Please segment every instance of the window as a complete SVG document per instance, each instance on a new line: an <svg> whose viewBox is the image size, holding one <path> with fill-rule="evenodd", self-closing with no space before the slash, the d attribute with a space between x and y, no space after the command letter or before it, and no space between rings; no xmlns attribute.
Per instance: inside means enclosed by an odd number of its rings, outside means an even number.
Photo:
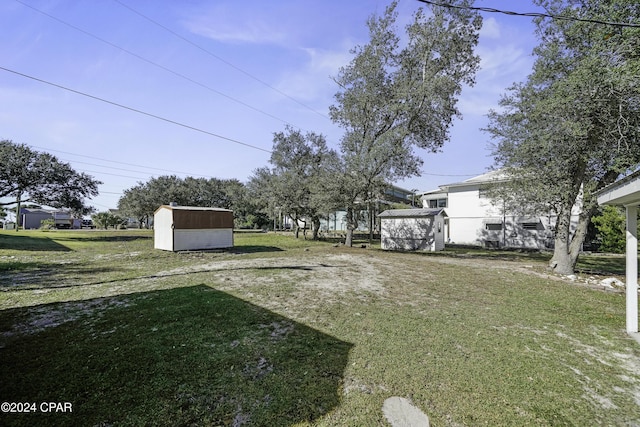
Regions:
<svg viewBox="0 0 640 427"><path fill-rule="evenodd" d="M489 224L485 224L485 229L489 231L501 231L502 229L502 224L500 223L487 223Z"/></svg>
<svg viewBox="0 0 640 427"><path fill-rule="evenodd" d="M526 222L521 224L523 229L528 230L537 230L538 228L538 222Z"/></svg>
<svg viewBox="0 0 640 427"><path fill-rule="evenodd" d="M441 199L433 199L428 201L429 203L429 208L446 208L447 206L447 199L445 198Z"/></svg>

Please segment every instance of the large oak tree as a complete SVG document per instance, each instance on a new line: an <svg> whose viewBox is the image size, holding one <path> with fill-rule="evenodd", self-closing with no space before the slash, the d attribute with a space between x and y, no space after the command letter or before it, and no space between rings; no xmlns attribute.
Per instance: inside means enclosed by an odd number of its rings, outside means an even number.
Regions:
<svg viewBox="0 0 640 427"><path fill-rule="evenodd" d="M272 154L270 160L271 167L264 167L256 170L248 185L253 197L261 202L272 215L277 216L280 212L291 217L298 237L298 225L310 220L314 239L318 238L321 217L328 215L331 210L336 208L335 199L331 200L333 193L328 190L331 181L335 179L334 166L339 159L336 152L328 148L324 136L311 132L304 133L287 126L284 132L274 132Z"/></svg>
<svg viewBox="0 0 640 427"><path fill-rule="evenodd" d="M541 42L535 51L537 57L532 73L524 83L514 85L501 101L502 110L491 112L488 130L495 141L494 152L497 164L511 175L511 192L525 205L542 206L556 215L554 255L549 266L562 275L573 273L589 222L597 209L594 192L640 164L640 28L594 23L585 20L613 21L640 24L640 4L633 0L535 0L550 13L567 19L537 19L537 34ZM578 222L572 221L572 213L578 215Z"/></svg>
<svg viewBox="0 0 640 427"><path fill-rule="evenodd" d="M448 140L453 118L461 115L456 105L463 85L472 85L480 59L474 54L482 19L476 12L462 9L435 7L430 15L423 9L417 9L402 38L396 28L397 2L393 2L381 16L373 16L368 21L370 42L352 49L354 57L348 65L342 68L334 79L340 88L335 97L336 102L330 109L331 118L346 131L340 145L345 172L335 179L342 179L344 203L347 213L347 245L351 245L353 232L358 226L357 211L379 195L383 191L385 184L412 176L418 176L423 162L415 148L436 151ZM468 1L456 1L459 6Z"/></svg>
<svg viewBox="0 0 640 427"><path fill-rule="evenodd" d="M67 208L80 215L90 213L93 209L86 204L86 199L98 195L98 187L101 183L89 175L75 171L68 163L61 162L53 155L36 151L24 144L17 144L8 140L2 140L0 144L0 198L4 198L5 202L0 202L0 206L17 205L16 211L19 212L21 203L28 202L59 208Z"/></svg>

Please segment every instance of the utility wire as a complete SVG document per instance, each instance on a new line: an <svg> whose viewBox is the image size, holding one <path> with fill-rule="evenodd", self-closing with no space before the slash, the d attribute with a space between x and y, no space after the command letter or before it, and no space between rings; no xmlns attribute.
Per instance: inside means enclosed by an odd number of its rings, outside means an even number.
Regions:
<svg viewBox="0 0 640 427"><path fill-rule="evenodd" d="M612 26L623 27L640 28L640 24L606 21L594 19L582 18L559 15L553 15L544 13L530 12L524 12L526 13L502 10L486 7L480 7L456 5L428 0L416 0L426 4L441 7L468 10L473 10L491 13L499 13L514 16L532 17L547 18L559 20L585 22Z"/></svg>
<svg viewBox="0 0 640 427"><path fill-rule="evenodd" d="M59 159L66 162L73 162L77 164L80 164L99 167L113 170L117 170L126 172L130 172L144 174L150 174L147 172L136 170L121 168L111 166L107 166L98 164L79 161L75 160L73 161L66 159L61 159L63 158ZM104 172L99 172L102 173Z"/></svg>
<svg viewBox="0 0 640 427"><path fill-rule="evenodd" d="M148 59L91 33L39 9L23 2L22 0L14 0L17 2L47 17L99 41L123 52L140 60L190 82L219 95L250 109L291 126L295 128L300 128L287 121L238 99L226 94L176 71Z"/></svg>
<svg viewBox="0 0 640 427"><path fill-rule="evenodd" d="M200 50L214 58L222 62L232 68L240 72L270 89L287 98L299 105L320 116L326 119L330 118L324 114L301 102L284 92L274 87L268 83L226 60L198 44L186 38L162 24L154 20L128 5L119 0L113 0L117 3L146 20L170 33L176 37Z"/></svg>
<svg viewBox="0 0 640 427"><path fill-rule="evenodd" d="M146 171L135 170L103 165L99 164L91 163L75 160L63 159L61 158L60 160L68 162L72 162L78 164L82 164L91 166L95 166L99 167L113 170L117 170L126 172L130 172L142 174L150 174ZM185 172L172 172L176 173L194 177L195 176L209 178L215 178L207 175L202 175ZM161 168L157 170L162 170Z"/></svg>
<svg viewBox="0 0 640 427"><path fill-rule="evenodd" d="M118 164L148 169L177 174L181 174L193 176L198 176L208 178L216 178L208 175L198 174L194 174L189 172L177 171L166 169L147 166L123 162L112 160L91 156L85 155L69 152L32 145L30 145L31 147L49 151L91 159L103 161ZM143 171L135 171L141 173L148 173ZM111 169L120 169L114 167ZM108 166L103 166L109 168Z"/></svg>
<svg viewBox="0 0 640 427"><path fill-rule="evenodd" d="M87 173L100 174L108 175L113 176L124 178L128 178L137 180L141 180L145 178L124 175L111 173L99 171L85 170L78 170L78 171Z"/></svg>
<svg viewBox="0 0 640 427"><path fill-rule="evenodd" d="M48 81L0 66L0 69L14 74L23 77L58 88L80 95L127 110L175 125L201 133L254 149L268 153L272 153L272 151L253 145L208 131L170 119L121 104L106 99L73 89Z"/></svg>

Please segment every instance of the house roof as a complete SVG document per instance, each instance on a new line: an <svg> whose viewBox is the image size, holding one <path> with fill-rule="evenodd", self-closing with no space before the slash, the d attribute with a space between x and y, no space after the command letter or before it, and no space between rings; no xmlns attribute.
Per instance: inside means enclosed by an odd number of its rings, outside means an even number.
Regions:
<svg viewBox="0 0 640 427"><path fill-rule="evenodd" d="M64 210L58 209L33 208L21 208L20 211L21 214L26 214L30 213L33 214L37 213L42 214L48 214L50 215L55 214L64 213L68 214L69 212Z"/></svg>
<svg viewBox="0 0 640 427"><path fill-rule="evenodd" d="M447 216L443 208L431 208L429 209L401 209L387 210L379 214L378 217L383 218L409 218L430 217L440 215Z"/></svg>
<svg viewBox="0 0 640 427"><path fill-rule="evenodd" d="M210 207L181 206L161 205L155 212L161 209L166 209L180 211L204 211L225 212L233 212L232 210L220 208Z"/></svg>
<svg viewBox="0 0 640 427"><path fill-rule="evenodd" d="M447 192L443 190L440 188L432 190L422 192L417 195L424 196L437 196L441 195L446 196Z"/></svg>
<svg viewBox="0 0 640 427"><path fill-rule="evenodd" d="M440 186L443 191L448 191L449 188L453 187L457 187L472 186L492 182L497 182L504 181L506 178L504 171L499 169L499 170L490 171L484 174L477 176L471 178L461 182L452 183Z"/></svg>
<svg viewBox="0 0 640 427"><path fill-rule="evenodd" d="M640 170L639 170L603 188L596 193L598 203L605 205L640 205Z"/></svg>

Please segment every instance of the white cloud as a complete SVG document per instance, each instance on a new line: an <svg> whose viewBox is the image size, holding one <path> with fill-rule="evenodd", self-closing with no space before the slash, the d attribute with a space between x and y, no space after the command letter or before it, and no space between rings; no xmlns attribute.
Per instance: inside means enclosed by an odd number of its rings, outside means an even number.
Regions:
<svg viewBox="0 0 640 427"><path fill-rule="evenodd" d="M259 44L278 44L283 42L285 38L284 34L269 27L264 22L244 22L242 26L231 25L227 23L220 25L212 24L203 20L199 22L191 22L188 26L191 31L202 36L223 42L229 42Z"/></svg>
<svg viewBox="0 0 640 427"><path fill-rule="evenodd" d="M479 47L477 52L481 59L479 76L485 79L501 79L503 83L510 84L512 81L506 82L503 80L511 78L519 81L531 72L533 61L533 57L521 47L511 44L494 44L493 46Z"/></svg>
<svg viewBox="0 0 640 427"><path fill-rule="evenodd" d="M501 31L500 26L496 19L492 17L488 17L483 19L483 23L482 27L480 31L480 37L484 38L493 39L499 39L501 36Z"/></svg>
<svg viewBox="0 0 640 427"><path fill-rule="evenodd" d="M345 44L349 46L339 50L326 50L314 48L307 48L303 49L307 56L307 62L302 66L296 69L291 69L284 74L278 86L283 92L290 94L295 98L304 102L317 100L321 98L328 101L337 89L331 77L336 76L341 66L346 66L351 59L349 51L351 44Z"/></svg>
<svg viewBox="0 0 640 427"><path fill-rule="evenodd" d="M524 81L531 72L534 59L525 49L518 45L492 42L486 43L478 48L477 52L481 59L480 69L476 77L476 85L472 88L465 88L461 97L459 106L463 114L483 116L487 114L490 109L499 109L498 103L500 96L506 93L508 88L514 83Z"/></svg>
<svg viewBox="0 0 640 427"><path fill-rule="evenodd" d="M184 21L185 27L193 33L222 42L261 44L282 44L286 38L286 33L273 21L269 21L266 16L253 13L246 15L239 13L237 9L230 8L223 5L216 5L205 11L200 11Z"/></svg>

